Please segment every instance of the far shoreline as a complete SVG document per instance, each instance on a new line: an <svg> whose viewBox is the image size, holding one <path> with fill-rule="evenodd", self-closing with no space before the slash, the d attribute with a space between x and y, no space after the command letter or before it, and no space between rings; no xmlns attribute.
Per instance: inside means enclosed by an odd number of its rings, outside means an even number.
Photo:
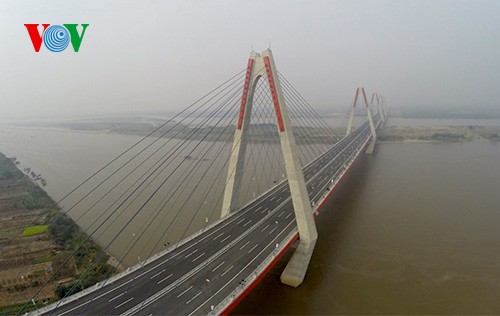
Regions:
<svg viewBox="0 0 500 316"><path fill-rule="evenodd" d="M500 141L500 120L494 119L485 119L485 124L481 124L481 119L442 119L389 117L384 126L377 130L377 142L382 143L450 143L479 141L496 142ZM137 118L137 120L118 122L114 119L84 120L79 120L59 122L33 122L24 124L16 123L7 124L3 123L0 127L19 129L26 129L36 131L71 133L118 135L141 137L147 135L160 125L157 120L149 121L145 118ZM339 137L345 135L346 126L342 119L337 119L340 126L334 126L328 131L334 133ZM309 135L325 135L328 130L313 128ZM176 137L172 134L167 134L162 137ZM325 140L321 137L316 139L319 143ZM231 128L225 133L232 134ZM152 136L160 136L159 131Z"/></svg>
<svg viewBox="0 0 500 316"><path fill-rule="evenodd" d="M381 143L450 143L473 142L500 142L500 126L478 126L476 125L462 126L402 126L389 125L379 129L377 136L377 141Z"/></svg>

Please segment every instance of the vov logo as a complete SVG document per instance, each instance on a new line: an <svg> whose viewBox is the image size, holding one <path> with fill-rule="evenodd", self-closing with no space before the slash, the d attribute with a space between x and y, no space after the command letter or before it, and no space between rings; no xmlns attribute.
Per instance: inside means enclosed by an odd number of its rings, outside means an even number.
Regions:
<svg viewBox="0 0 500 316"><path fill-rule="evenodd" d="M77 30L78 24L62 24L65 26L58 25L42 24L43 28L42 34L40 34L38 28L39 24L24 24L30 36L35 52L39 52L41 47L42 42L47 49L52 52L60 52L65 50L68 46L70 41L75 52L78 52L84 36L86 29L89 24L81 24L83 29L80 36Z"/></svg>

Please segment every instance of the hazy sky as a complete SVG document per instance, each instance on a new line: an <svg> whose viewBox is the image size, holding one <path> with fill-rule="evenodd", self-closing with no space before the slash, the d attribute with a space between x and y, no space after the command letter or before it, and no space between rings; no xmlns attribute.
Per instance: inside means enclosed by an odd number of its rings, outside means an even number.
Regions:
<svg viewBox="0 0 500 316"><path fill-rule="evenodd" d="M421 0L405 1L287 1L283 0L207 1L123 1L35 1L1 0L0 7L0 117L33 116L62 116L162 111L176 112L245 67L251 48L259 52L271 45L278 68L315 107L323 109L333 106L349 106L357 85L363 85L370 91L378 91L386 96L389 106L491 106L500 106L500 1ZM89 23L79 52L75 53L71 47L60 53L50 53L43 45L39 53L35 53L24 23Z"/></svg>

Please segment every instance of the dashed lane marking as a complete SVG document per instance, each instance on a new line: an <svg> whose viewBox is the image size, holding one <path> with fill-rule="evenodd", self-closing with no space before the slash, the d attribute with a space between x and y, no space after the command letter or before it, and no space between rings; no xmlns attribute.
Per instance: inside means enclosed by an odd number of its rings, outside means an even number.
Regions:
<svg viewBox="0 0 500 316"><path fill-rule="evenodd" d="M194 262L199 259L204 255L205 255L205 252L201 254L192 260L192 262Z"/></svg>
<svg viewBox="0 0 500 316"><path fill-rule="evenodd" d="M221 240L220 243L224 243L225 241L231 237L231 235L228 235L228 236Z"/></svg>
<svg viewBox="0 0 500 316"><path fill-rule="evenodd" d="M188 258L189 257L198 251L198 249L196 249L194 250L185 256L184 258Z"/></svg>
<svg viewBox="0 0 500 316"><path fill-rule="evenodd" d="M190 303L203 292L201 291L198 293L185 303L186 305Z"/></svg>
<svg viewBox="0 0 500 316"><path fill-rule="evenodd" d="M250 241L247 241L244 245L239 248L239 250L241 250L248 245Z"/></svg>
<svg viewBox="0 0 500 316"><path fill-rule="evenodd" d="M212 272L214 272L226 262L224 261L221 263L212 270Z"/></svg>
<svg viewBox="0 0 500 316"><path fill-rule="evenodd" d="M192 286L190 286L190 287L178 295L177 294L177 298L178 298L185 294L194 287Z"/></svg>
<svg viewBox="0 0 500 316"><path fill-rule="evenodd" d="M165 269L163 269L163 270L150 277L150 279L152 279L158 276L164 272L165 271L167 270Z"/></svg>
<svg viewBox="0 0 500 316"><path fill-rule="evenodd" d="M126 304L132 300L133 300L134 297L132 297L127 300L116 306L115 309L116 309Z"/></svg>
<svg viewBox="0 0 500 316"><path fill-rule="evenodd" d="M233 265L231 266L225 271L220 275L223 276L228 272L235 266Z"/></svg>
<svg viewBox="0 0 500 316"><path fill-rule="evenodd" d="M163 282L172 276L174 275L172 274L169 275L158 282L156 283L159 284Z"/></svg>
<svg viewBox="0 0 500 316"><path fill-rule="evenodd" d="M249 250L248 253L252 252L258 245L257 243L256 245Z"/></svg>

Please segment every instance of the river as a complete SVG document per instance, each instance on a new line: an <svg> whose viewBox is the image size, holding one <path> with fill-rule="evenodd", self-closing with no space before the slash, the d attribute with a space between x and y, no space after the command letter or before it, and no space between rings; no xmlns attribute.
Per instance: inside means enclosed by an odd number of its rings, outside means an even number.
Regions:
<svg viewBox="0 0 500 316"><path fill-rule="evenodd" d="M177 139L157 138L150 137L122 156L121 153L139 141L141 137L105 133L79 132L57 129L0 126L0 151L10 157L16 157L20 163L18 167L22 170L28 168L45 179L48 184L44 188L75 221L104 248L126 266L131 266L207 226L220 218L227 168L225 164L230 155L231 143L222 141L214 142L199 140L184 144ZM264 143L258 144L250 142L246 162L238 203L241 206L284 178L285 174L278 143ZM86 178L119 155L119 158L90 180ZM301 145L303 158L311 159L313 152L304 150L306 145Z"/></svg>
<svg viewBox="0 0 500 316"><path fill-rule="evenodd" d="M442 144L420 143L416 144L378 144L374 155L364 157L325 207L317 220L319 238L304 283L296 289L279 284L279 275L286 263L283 259L232 313L237 314L500 314L500 193L500 143L454 143Z"/></svg>
<svg viewBox="0 0 500 316"><path fill-rule="evenodd" d="M233 312L237 314L500 314L500 193L500 143L475 142L471 143L446 143L378 144L374 155L363 157L333 196L317 219L319 238L304 284L295 289L279 284L279 275L287 261L282 260ZM28 166L45 177L48 183L46 189L53 198L59 199L91 173L135 142L139 138L130 136L16 128L0 126L0 151L9 156L16 156L24 167Z"/></svg>

